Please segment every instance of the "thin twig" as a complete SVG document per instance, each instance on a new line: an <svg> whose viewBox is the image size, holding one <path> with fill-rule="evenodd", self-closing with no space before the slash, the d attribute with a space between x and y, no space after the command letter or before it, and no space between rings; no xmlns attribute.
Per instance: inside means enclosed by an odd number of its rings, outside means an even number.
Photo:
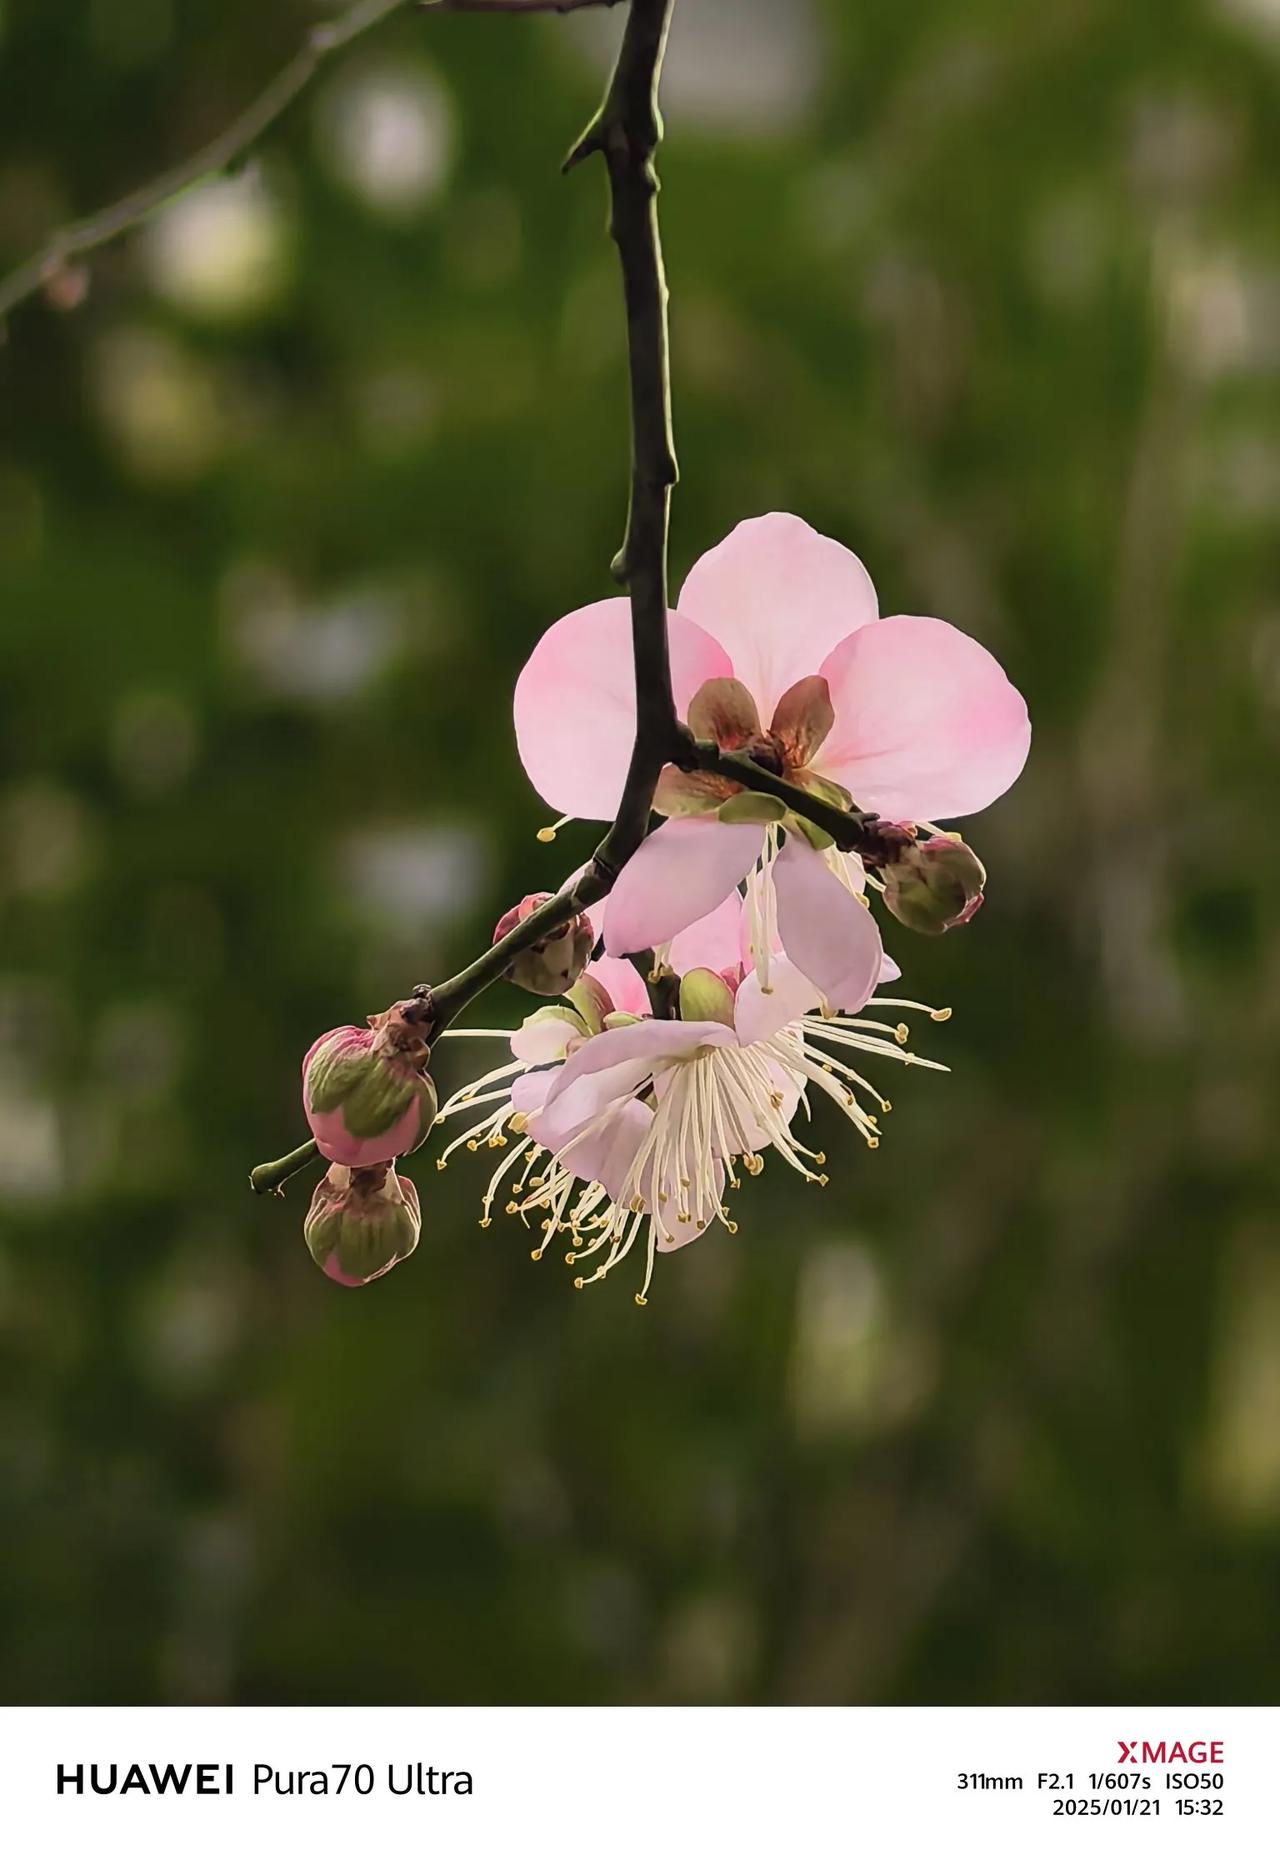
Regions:
<svg viewBox="0 0 1280 1850"><path fill-rule="evenodd" d="M130 230L193 185L223 170L246 153L311 83L326 60L405 6L408 0L359 0L346 13L311 27L298 51L241 115L202 148L98 212L54 230L37 252L0 282L0 323L19 304L36 294L71 261L91 254ZM425 10L451 12L570 12L590 6L613 6L619 0L426 0Z"/></svg>
<svg viewBox="0 0 1280 1850"><path fill-rule="evenodd" d="M619 4L621 0L417 0L423 10L453 12L523 13L552 12L564 14L594 6L610 7Z"/></svg>
<svg viewBox="0 0 1280 1850"><path fill-rule="evenodd" d="M285 1182L310 1164L319 1154L315 1141L309 1141L280 1159L259 1165L250 1174L250 1186L256 1194L282 1194Z"/></svg>
<svg viewBox="0 0 1280 1850"><path fill-rule="evenodd" d="M309 85L327 59L400 8L406 0L362 0L337 19L312 27L295 55L240 116L204 147L97 213L54 230L42 248L0 283L0 322L17 305L34 294L70 261L95 251L132 228L194 184L222 170L244 155Z"/></svg>

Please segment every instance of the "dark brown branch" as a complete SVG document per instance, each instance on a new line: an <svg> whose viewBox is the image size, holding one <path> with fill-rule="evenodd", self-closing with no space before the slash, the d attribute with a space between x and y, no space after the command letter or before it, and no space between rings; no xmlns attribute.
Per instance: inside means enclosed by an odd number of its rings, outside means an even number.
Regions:
<svg viewBox="0 0 1280 1850"><path fill-rule="evenodd" d="M862 852L875 861L885 857L884 829L875 815L857 809L843 810L759 765L746 752L724 751L712 741L694 740L687 730L682 728L683 738L672 753L672 760L681 770L713 773L757 792L779 798L790 810L826 831L841 850Z"/></svg>
<svg viewBox="0 0 1280 1850"><path fill-rule="evenodd" d="M633 0L618 60L602 107L568 157L566 169L599 152L607 163L611 198L610 231L620 254L627 319L632 436L631 494L624 543L613 563L614 574L630 593L637 721L632 757L616 820L596 854L597 867L615 876L645 838L657 777L672 753L678 731L669 664L667 626L667 544L670 497L677 475L671 413L666 283L658 222L655 157L662 138L658 86L673 0Z"/></svg>
<svg viewBox="0 0 1280 1850"><path fill-rule="evenodd" d="M677 475L671 424L666 289L658 227L655 158L662 132L657 92L673 0L633 0L616 65L601 108L564 163L566 171L596 152L607 162L611 197L610 230L620 253L627 318L632 437L631 490L625 537L612 569L630 593L637 716L636 739L617 817L589 866L567 890L551 900L458 975L434 989L437 1034L486 986L500 977L514 955L607 894L619 872L646 836L657 777L680 737L672 691L667 640L667 540L670 494Z"/></svg>

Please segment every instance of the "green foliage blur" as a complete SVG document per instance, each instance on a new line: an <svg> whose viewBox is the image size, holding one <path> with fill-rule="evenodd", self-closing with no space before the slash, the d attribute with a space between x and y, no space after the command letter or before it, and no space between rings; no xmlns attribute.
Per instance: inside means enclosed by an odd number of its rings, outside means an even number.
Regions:
<svg viewBox="0 0 1280 1850"><path fill-rule="evenodd" d="M310 1263L300 1230L315 1171L277 1202L250 1196L247 1170L303 1140L297 1063L314 1036L459 968L524 892L556 884L595 844L585 824L544 848L510 733L513 676L544 625L610 591L627 476L623 321L598 169L559 178L557 161L594 105L621 14L526 20L402 14L338 58L241 171L193 194L13 315L0 367L0 1690L5 1702L1255 1702L1274 1698L1280 1591L1280 1258L1276 1238L1280 873L1271 840L1280 690L1280 4L1273 0L677 0L662 167L679 449L672 580L740 518L781 506L855 548L891 610L943 615L986 641L1029 697L1037 738L1021 785L967 830L992 876L981 918L940 944L885 927L907 993L956 1010L913 1043L954 1070L902 1076L878 1152L825 1124L831 1187L807 1190L774 1163L737 1198L741 1230L661 1261L645 1312L627 1275L585 1293L510 1220L476 1228L484 1160L412 1161L426 1212L418 1255L367 1292L338 1291ZM98 207L221 129L324 15L305 0L4 0L0 8L0 259L17 264L62 219ZM488 1044L459 1042L437 1060L442 1091L481 1071ZM496 989L468 1021L515 1024L523 998Z"/></svg>

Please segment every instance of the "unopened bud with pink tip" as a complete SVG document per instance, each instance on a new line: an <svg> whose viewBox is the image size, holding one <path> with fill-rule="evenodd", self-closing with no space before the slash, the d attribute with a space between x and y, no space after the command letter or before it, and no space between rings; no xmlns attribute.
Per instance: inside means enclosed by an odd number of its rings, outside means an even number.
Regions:
<svg viewBox="0 0 1280 1850"><path fill-rule="evenodd" d="M977 856L958 838L940 834L904 847L883 869L885 903L893 916L911 929L929 935L939 935L970 920L982 905L986 871Z"/></svg>
<svg viewBox="0 0 1280 1850"><path fill-rule="evenodd" d="M536 995L552 996L565 994L583 974L591 955L595 934L589 919L584 912L550 931L536 943L516 953L506 971L509 981ZM548 893L528 895L499 919L493 935L495 944L525 921L553 896Z"/></svg>
<svg viewBox="0 0 1280 1850"><path fill-rule="evenodd" d="M321 1154L332 1162L358 1168L390 1161L416 1150L430 1130L438 1107L435 1088L425 1069L429 1056L427 1033L431 1018L429 997L416 996L368 1019L368 1028L345 1026L330 1031L316 1041L303 1061L304 1110Z"/></svg>
<svg viewBox="0 0 1280 1850"><path fill-rule="evenodd" d="M355 1288L381 1276L415 1251L421 1228L420 1204L413 1181L397 1174L393 1162L357 1169L334 1163L317 1187L303 1229L311 1256L327 1277L342 1285Z"/></svg>

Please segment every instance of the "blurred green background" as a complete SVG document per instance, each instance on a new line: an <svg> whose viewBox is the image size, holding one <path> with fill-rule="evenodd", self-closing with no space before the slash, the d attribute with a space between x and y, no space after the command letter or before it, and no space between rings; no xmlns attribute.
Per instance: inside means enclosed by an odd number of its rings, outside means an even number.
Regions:
<svg viewBox="0 0 1280 1850"><path fill-rule="evenodd" d="M742 1230L663 1261L643 1315L628 1278L582 1294L509 1223L475 1227L484 1162L414 1160L426 1216L418 1256L370 1291L338 1292L313 1267L300 1236L310 1180L279 1202L252 1199L246 1171L302 1139L296 1065L312 1038L466 962L505 906L587 856L589 826L544 849L509 727L513 676L548 621L604 594L625 506L625 352L600 172L558 178L557 160L592 108L621 18L397 17L337 61L241 173L196 193L94 261L84 302L65 283L13 316L0 368L0 1696L10 1702L1249 1702L1273 1699L1280 1606L1280 1256L1275 1237L1280 878L1262 806L1275 795L1280 666L1280 4L1275 0L681 0L668 65L663 173L680 461L672 581L743 516L786 507L860 552L888 610L944 615L985 640L1030 699L1037 739L1021 785L968 832L991 869L990 901L974 928L938 945L886 929L909 993L956 1009L918 1040L953 1076L905 1075L878 1154L828 1128L834 1185L821 1193L771 1170L740 1197ZM17 263L63 217L104 203L225 124L323 15L304 0L2 0L0 14L0 258ZM465 1042L437 1061L447 1088L484 1063ZM521 997L495 990L470 1022L515 1023Z"/></svg>

